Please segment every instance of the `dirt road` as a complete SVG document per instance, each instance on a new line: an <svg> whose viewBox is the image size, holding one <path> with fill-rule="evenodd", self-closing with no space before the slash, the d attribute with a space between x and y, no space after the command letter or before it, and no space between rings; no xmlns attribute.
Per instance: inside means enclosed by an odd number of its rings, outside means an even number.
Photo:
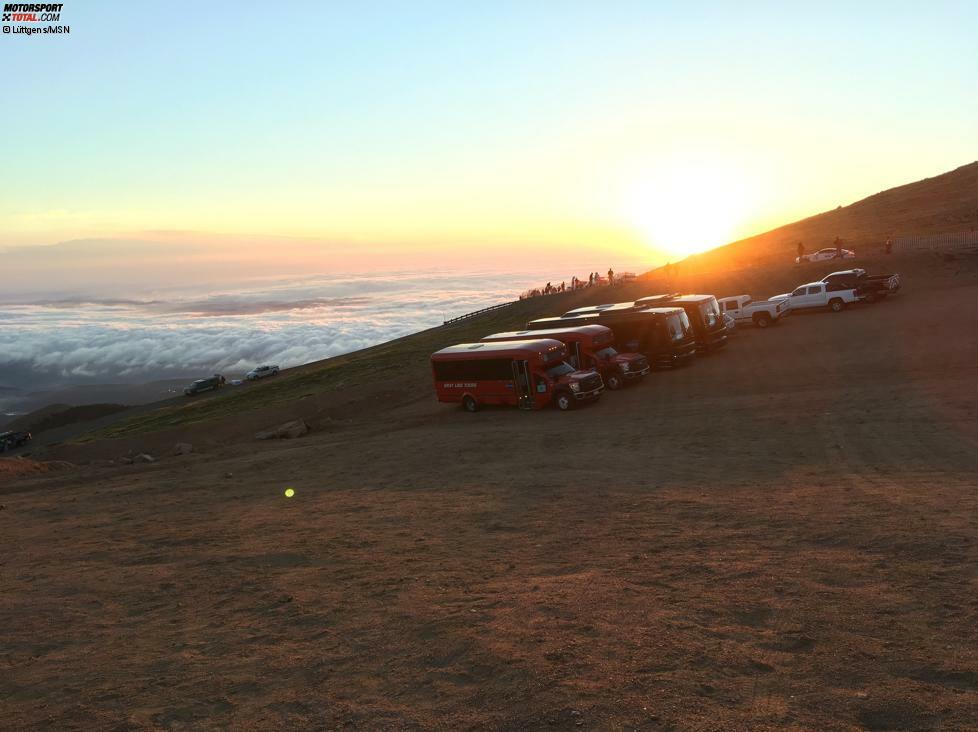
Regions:
<svg viewBox="0 0 978 732"><path fill-rule="evenodd" d="M234 441L255 425L212 427L205 451L144 466L79 469L0 484L0 628L0 717L9 728L147 729L238 728L750 729L973 729L978 715L978 331L978 269L973 261L928 261L906 272L906 292L892 301L835 314L796 315L769 331L742 330L725 351L571 413L488 410L470 416L410 389L427 378L425 366L319 398L319 429L305 439L273 444ZM106 456L119 447L96 442L57 457Z"/></svg>

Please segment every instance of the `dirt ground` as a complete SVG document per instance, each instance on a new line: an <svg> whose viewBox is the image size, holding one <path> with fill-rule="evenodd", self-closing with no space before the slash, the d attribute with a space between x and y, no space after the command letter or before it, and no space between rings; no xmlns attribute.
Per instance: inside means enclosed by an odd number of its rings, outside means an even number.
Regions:
<svg viewBox="0 0 978 732"><path fill-rule="evenodd" d="M316 430L305 438L266 445L241 438L265 415L186 430L198 450L148 465L79 468L0 482L0 727L11 729L315 729L328 728L748 730L977 729L978 707L978 263L932 258L900 261L907 288L894 300L832 314L797 315L770 331L741 330L726 350L568 414L495 409L469 415L433 400L424 362L352 389L319 396ZM49 455L78 463L146 444L159 452L177 433L65 447Z"/></svg>

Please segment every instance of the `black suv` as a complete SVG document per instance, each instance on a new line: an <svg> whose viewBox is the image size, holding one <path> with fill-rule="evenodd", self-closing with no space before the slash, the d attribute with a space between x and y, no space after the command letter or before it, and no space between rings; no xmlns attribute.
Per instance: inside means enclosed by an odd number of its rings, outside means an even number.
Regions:
<svg viewBox="0 0 978 732"><path fill-rule="evenodd" d="M0 453L15 449L29 443L32 439L32 433L25 431L19 431L17 432L9 431L0 433Z"/></svg>
<svg viewBox="0 0 978 732"><path fill-rule="evenodd" d="M225 382L225 377L217 374L207 378L197 380L184 389L184 394L190 396L205 391L216 390L223 386Z"/></svg>

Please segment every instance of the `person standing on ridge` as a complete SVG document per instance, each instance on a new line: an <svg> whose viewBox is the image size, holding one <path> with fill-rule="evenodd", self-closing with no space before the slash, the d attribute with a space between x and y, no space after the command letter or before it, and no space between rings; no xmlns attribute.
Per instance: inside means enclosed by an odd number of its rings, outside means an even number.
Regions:
<svg viewBox="0 0 978 732"><path fill-rule="evenodd" d="M797 250L798 260L800 264L803 260L804 262L805 248L803 244L800 240L797 245Z"/></svg>
<svg viewBox="0 0 978 732"><path fill-rule="evenodd" d="M609 286L613 285L614 281L614 272L612 268L609 268L608 273L608 282Z"/></svg>

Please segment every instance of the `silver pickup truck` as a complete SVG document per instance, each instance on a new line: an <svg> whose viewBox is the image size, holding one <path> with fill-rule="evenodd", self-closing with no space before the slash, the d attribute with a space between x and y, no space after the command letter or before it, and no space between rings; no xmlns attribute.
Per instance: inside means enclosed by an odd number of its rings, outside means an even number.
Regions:
<svg viewBox="0 0 978 732"><path fill-rule="evenodd" d="M788 304L791 309L796 310L827 308L834 312L842 312L848 305L860 302L862 298L857 293L855 289L841 283L812 282L800 286L790 293L779 294L768 299L772 302L779 302Z"/></svg>
<svg viewBox="0 0 978 732"><path fill-rule="evenodd" d="M739 295L719 299L718 302L724 315L729 315L738 323L752 323L760 328L765 328L777 322L790 313L791 305L787 302L761 301L755 301L748 295Z"/></svg>

